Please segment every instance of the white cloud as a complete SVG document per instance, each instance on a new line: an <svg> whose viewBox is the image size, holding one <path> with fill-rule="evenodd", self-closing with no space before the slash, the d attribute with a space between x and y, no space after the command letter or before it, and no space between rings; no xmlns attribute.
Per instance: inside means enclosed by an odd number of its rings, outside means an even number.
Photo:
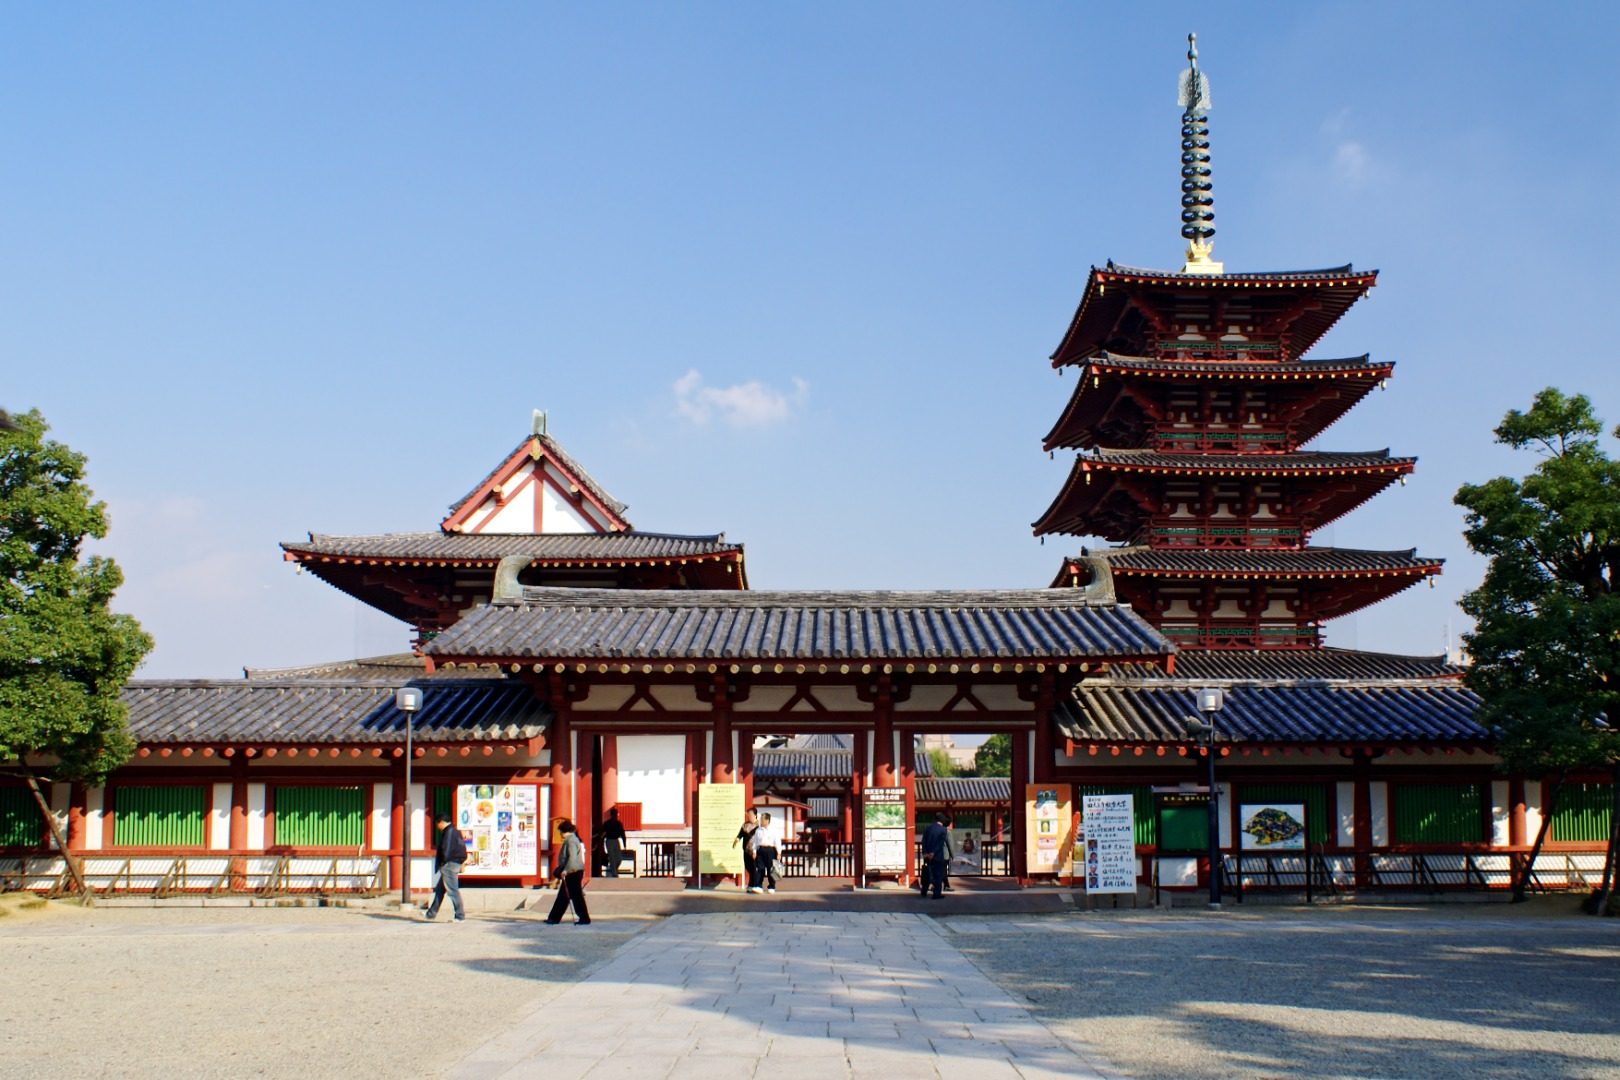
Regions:
<svg viewBox="0 0 1620 1080"><path fill-rule="evenodd" d="M800 378L794 377L791 391L785 392L755 380L719 387L705 385L700 371L692 369L673 383L676 413L698 425L705 425L716 416L732 427L761 429L784 421L808 399L809 383Z"/></svg>

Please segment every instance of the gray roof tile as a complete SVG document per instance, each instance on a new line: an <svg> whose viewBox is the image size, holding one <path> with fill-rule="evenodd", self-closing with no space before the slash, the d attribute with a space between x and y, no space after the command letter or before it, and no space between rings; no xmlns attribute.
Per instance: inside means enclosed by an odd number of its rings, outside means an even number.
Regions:
<svg viewBox="0 0 1620 1080"><path fill-rule="evenodd" d="M1175 649L1129 607L1086 602L1080 589L1057 589L990 592L780 592L605 590L525 587L521 600L497 601L472 612L436 638L426 651L437 659L647 659L760 660L931 659L1047 660L1166 655Z"/></svg>
<svg viewBox="0 0 1620 1080"><path fill-rule="evenodd" d="M296 555L389 560L442 560L496 563L507 555L529 555L540 560L594 562L685 557L741 552L743 545L725 542L724 534L693 536L641 532L521 534L420 532L357 536L335 536L313 533L307 542L282 542L283 549Z"/></svg>

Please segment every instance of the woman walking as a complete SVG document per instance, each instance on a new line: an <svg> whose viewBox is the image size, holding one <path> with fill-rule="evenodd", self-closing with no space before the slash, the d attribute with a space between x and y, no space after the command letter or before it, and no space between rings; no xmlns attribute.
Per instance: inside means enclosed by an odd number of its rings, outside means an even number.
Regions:
<svg viewBox="0 0 1620 1080"><path fill-rule="evenodd" d="M751 887L754 883L756 859L755 861L753 838L758 826L757 812L751 808L745 811L744 821L732 843L734 849L741 843L743 849L745 872L745 885Z"/></svg>

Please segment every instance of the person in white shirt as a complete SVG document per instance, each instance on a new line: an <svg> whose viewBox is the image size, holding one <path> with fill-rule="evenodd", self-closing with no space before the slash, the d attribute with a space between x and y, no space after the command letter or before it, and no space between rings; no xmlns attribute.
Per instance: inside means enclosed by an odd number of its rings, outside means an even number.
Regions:
<svg viewBox="0 0 1620 1080"><path fill-rule="evenodd" d="M753 875L750 881L749 893L775 892L775 880L779 876L776 863L781 842L779 831L767 812L760 814L758 827L749 839L754 855Z"/></svg>

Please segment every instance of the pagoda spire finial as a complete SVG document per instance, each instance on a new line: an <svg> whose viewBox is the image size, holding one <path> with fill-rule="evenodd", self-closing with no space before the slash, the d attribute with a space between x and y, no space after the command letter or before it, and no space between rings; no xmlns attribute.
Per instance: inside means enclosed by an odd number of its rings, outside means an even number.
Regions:
<svg viewBox="0 0 1620 1080"><path fill-rule="evenodd" d="M1224 272L1223 264L1212 259L1213 237L1215 233L1209 147L1208 111L1211 106L1208 77L1199 68L1195 33L1189 33L1187 55L1189 66L1180 75L1178 101L1182 109L1181 234L1188 242L1183 273L1218 274Z"/></svg>

